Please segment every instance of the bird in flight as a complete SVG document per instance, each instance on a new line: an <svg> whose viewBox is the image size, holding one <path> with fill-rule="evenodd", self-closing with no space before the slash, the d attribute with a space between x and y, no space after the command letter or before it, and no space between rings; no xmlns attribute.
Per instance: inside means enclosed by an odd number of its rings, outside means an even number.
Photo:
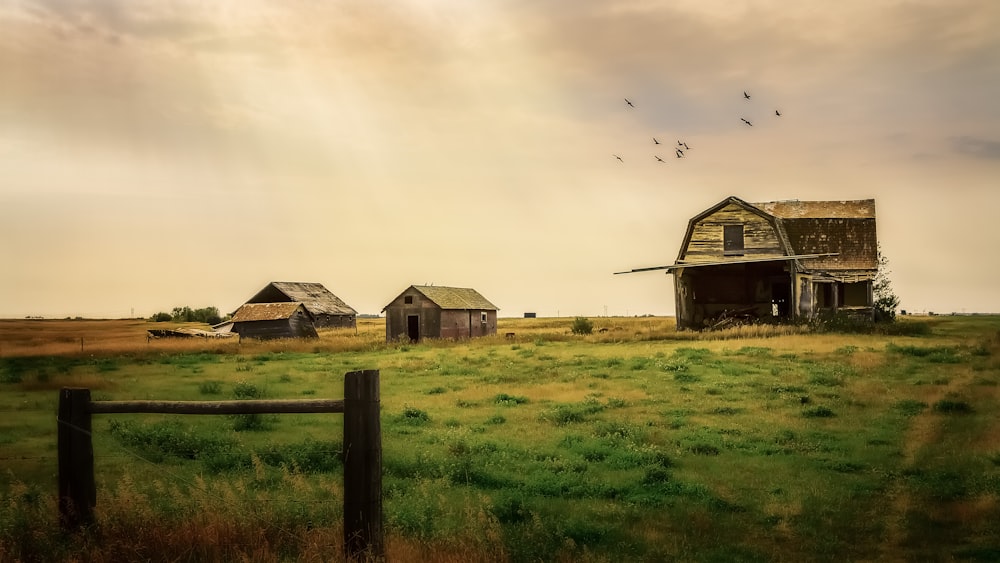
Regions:
<svg viewBox="0 0 1000 563"><path fill-rule="evenodd" d="M776 116L780 116L782 115L779 110L775 110L775 114Z"/></svg>
<svg viewBox="0 0 1000 563"><path fill-rule="evenodd" d="M745 90L743 93L744 98L748 100L752 98L751 97Z"/></svg>
<svg viewBox="0 0 1000 563"><path fill-rule="evenodd" d="M744 118L741 118L741 122L742 121L747 125L752 127L753 125L751 122Z"/></svg>
<svg viewBox="0 0 1000 563"><path fill-rule="evenodd" d="M652 139L655 145L656 144L660 144L660 143L654 136Z"/></svg>
<svg viewBox="0 0 1000 563"><path fill-rule="evenodd" d="M685 150L689 150L689 146L684 142L680 141L678 141L678 146L683 146Z"/></svg>
<svg viewBox="0 0 1000 563"><path fill-rule="evenodd" d="M654 156L658 162L665 163L665 161L663 159L656 155L654 155Z"/></svg>
<svg viewBox="0 0 1000 563"><path fill-rule="evenodd" d="M617 160L623 163L623 159L618 155L614 154L616 155L613 155Z"/></svg>
<svg viewBox="0 0 1000 563"><path fill-rule="evenodd" d="M625 101L627 105L633 108L635 107L633 103L627 98L624 98Z"/></svg>
<svg viewBox="0 0 1000 563"><path fill-rule="evenodd" d="M682 158L683 156L683 151L680 149L676 149L676 157L678 158Z"/></svg>

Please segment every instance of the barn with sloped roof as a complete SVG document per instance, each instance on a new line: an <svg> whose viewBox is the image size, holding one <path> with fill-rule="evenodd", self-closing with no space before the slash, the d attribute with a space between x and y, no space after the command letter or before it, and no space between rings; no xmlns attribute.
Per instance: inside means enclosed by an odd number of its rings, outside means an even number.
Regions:
<svg viewBox="0 0 1000 563"><path fill-rule="evenodd" d="M496 334L498 308L474 289L423 285L411 285L382 309L386 314L386 339L390 341L405 337L412 341L418 341L424 338L470 338Z"/></svg>
<svg viewBox="0 0 1000 563"><path fill-rule="evenodd" d="M314 320L314 326L318 328L355 328L357 311L331 292L322 283L304 282L271 282L246 302L249 303L284 303L295 302L302 303Z"/></svg>
<svg viewBox="0 0 1000 563"><path fill-rule="evenodd" d="M226 324L231 324L228 330L239 334L241 338L273 339L278 338L305 338L318 336L313 323L313 317L302 303L294 302L287 303L250 303L242 305Z"/></svg>

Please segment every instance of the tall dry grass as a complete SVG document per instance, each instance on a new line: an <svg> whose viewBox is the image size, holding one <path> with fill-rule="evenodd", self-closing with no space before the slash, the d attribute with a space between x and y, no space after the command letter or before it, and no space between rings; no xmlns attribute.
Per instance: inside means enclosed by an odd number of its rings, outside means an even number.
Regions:
<svg viewBox="0 0 1000 563"><path fill-rule="evenodd" d="M398 346L399 342L385 342L385 318L358 319L356 328L318 330L318 338L304 338L265 340L231 338L147 338L149 329L210 328L198 323L155 323L142 320L0 320L0 357L53 356L107 357L116 355L151 356L202 352L220 354L294 353L327 353L376 351ZM744 325L717 331L677 331L674 317L593 317L593 334L577 336L571 332L572 317L530 319L510 318L498 319L497 335L478 339L484 346L506 341L532 341L538 339L553 341L583 340L596 343L656 341L710 341L792 337L811 333L811 328L805 325L774 325L766 324ZM451 341L426 340L427 344L449 346Z"/></svg>

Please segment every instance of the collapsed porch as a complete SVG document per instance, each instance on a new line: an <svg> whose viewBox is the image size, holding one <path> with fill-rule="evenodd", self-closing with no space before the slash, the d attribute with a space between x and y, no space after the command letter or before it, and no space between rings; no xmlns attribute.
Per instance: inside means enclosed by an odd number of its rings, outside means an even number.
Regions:
<svg viewBox="0 0 1000 563"><path fill-rule="evenodd" d="M774 323L809 320L825 314L844 313L863 318L870 318L872 314L872 285L870 275L834 275L829 272L816 272L802 271L797 260L806 256L787 256L774 258L694 264L676 264L663 268L674 275L677 323L679 329L725 328L734 324L749 323Z"/></svg>

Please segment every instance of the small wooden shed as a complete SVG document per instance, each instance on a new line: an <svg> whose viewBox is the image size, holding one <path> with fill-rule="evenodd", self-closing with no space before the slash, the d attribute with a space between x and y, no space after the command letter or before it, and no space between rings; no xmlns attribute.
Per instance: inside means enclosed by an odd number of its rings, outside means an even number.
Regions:
<svg viewBox="0 0 1000 563"><path fill-rule="evenodd" d="M262 339L318 337L312 316L302 303L292 302L290 303L249 303L242 306L236 311L228 322L231 326L230 331L237 333L242 337Z"/></svg>
<svg viewBox="0 0 1000 563"><path fill-rule="evenodd" d="M413 285L406 289L383 309L386 314L386 339L390 341L406 336L412 341L418 341L424 338L469 338L496 334L498 308L474 289L420 285Z"/></svg>
<svg viewBox="0 0 1000 563"><path fill-rule="evenodd" d="M355 328L357 311L331 292L322 283L306 282L271 282L246 302L248 303L266 303L295 302L302 303L313 318L315 328Z"/></svg>

